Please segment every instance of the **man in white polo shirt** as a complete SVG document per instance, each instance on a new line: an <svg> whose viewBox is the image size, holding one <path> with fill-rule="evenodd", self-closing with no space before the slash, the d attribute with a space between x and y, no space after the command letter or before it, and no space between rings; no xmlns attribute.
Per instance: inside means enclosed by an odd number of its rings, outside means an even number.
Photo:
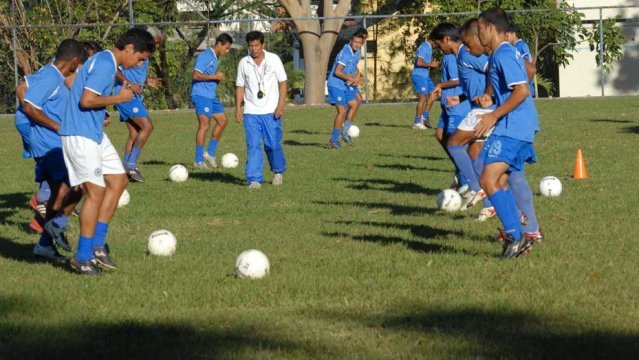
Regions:
<svg viewBox="0 0 639 360"><path fill-rule="evenodd" d="M272 181L272 185L282 185L283 179L282 175L286 170L286 163L282 146L282 130L281 123L287 91L287 77L281 60L277 55L264 50L264 35L258 31L253 31L245 35L249 50L249 55L241 59L238 65L236 84L236 122L241 124L243 116L247 149L247 159L245 171L249 188L253 190L260 189L264 180L262 172L264 164L260 142L264 141L264 149L267 155L271 170L274 174ZM244 102L244 108L242 112L242 102Z"/></svg>

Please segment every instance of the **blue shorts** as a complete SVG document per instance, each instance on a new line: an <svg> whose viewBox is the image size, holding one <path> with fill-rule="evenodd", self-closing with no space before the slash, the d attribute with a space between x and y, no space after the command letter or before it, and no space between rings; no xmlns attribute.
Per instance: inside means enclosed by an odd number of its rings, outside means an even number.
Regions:
<svg viewBox="0 0 639 360"><path fill-rule="evenodd" d="M210 118L215 114L224 113L224 108L219 101L217 97L211 98L196 95L191 97L191 99L196 111L196 115L204 115Z"/></svg>
<svg viewBox="0 0 639 360"><path fill-rule="evenodd" d="M427 77L415 75L411 75L411 78L413 85L414 92L417 94L421 94L428 95L433 90L435 86L430 77Z"/></svg>
<svg viewBox="0 0 639 360"><path fill-rule="evenodd" d="M353 90L345 89L341 89L331 86L328 87L329 98L328 100L331 105L340 105L346 107L347 103L355 100L355 93Z"/></svg>
<svg viewBox="0 0 639 360"><path fill-rule="evenodd" d="M465 117L463 116L454 115L450 116L443 109L439 119L438 128L444 129L446 135L451 135L456 131L458 127Z"/></svg>
<svg viewBox="0 0 639 360"><path fill-rule="evenodd" d="M148 112L143 104L141 99L135 98L128 102L115 105L115 107L118 111L120 116L120 121L127 121L130 119L135 117L140 118L148 118L149 116Z"/></svg>
<svg viewBox="0 0 639 360"><path fill-rule="evenodd" d="M508 137L496 135L491 135L485 143L481 155L485 158L484 165L499 162L510 164L509 171L523 171L526 163L532 164L536 163L536 155L533 147L533 143L526 142Z"/></svg>
<svg viewBox="0 0 639 360"><path fill-rule="evenodd" d="M15 126L21 136L23 148L23 153L22 155L23 159L27 159L31 157L30 152L30 131L31 125L28 121L27 123L23 123Z"/></svg>
<svg viewBox="0 0 639 360"><path fill-rule="evenodd" d="M361 94L361 92L358 86L356 85L354 86L349 86L349 89L352 93L356 95L357 94Z"/></svg>
<svg viewBox="0 0 639 360"><path fill-rule="evenodd" d="M55 149L43 156L35 158L36 163L35 170L35 181L40 183L46 180L62 181L69 185L68 172L64 160L62 149Z"/></svg>

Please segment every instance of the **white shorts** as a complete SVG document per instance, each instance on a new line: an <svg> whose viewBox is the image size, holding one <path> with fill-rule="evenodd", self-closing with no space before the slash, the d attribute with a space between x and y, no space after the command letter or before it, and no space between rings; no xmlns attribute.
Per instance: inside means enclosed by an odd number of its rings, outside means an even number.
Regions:
<svg viewBox="0 0 639 360"><path fill-rule="evenodd" d="M479 121L478 115L489 113L493 111L493 109L472 109L467 115L461 122L457 128L458 130L465 131L474 131L476 126ZM478 139L475 141L485 141L486 138L490 136L494 129L493 126L484 137Z"/></svg>
<svg viewBox="0 0 639 360"><path fill-rule="evenodd" d="M74 186L89 182L102 187L105 187L104 175L119 174L126 174L121 160L116 150L107 135L103 133L103 139L101 144L82 136L61 136L64 159L68 172L70 185Z"/></svg>

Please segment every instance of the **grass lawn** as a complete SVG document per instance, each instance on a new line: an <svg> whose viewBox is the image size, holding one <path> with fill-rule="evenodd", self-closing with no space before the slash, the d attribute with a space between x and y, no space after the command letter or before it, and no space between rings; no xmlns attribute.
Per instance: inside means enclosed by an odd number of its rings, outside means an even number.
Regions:
<svg viewBox="0 0 639 360"><path fill-rule="evenodd" d="M129 185L131 204L117 211L107 239L120 269L93 280L70 272L68 268L39 261L30 253L38 238L27 226L32 214L26 203L34 192L33 161L21 161L19 139L10 117L0 117L0 271L0 359L52 359L85 358L108 359L462 359L637 358L639 354L639 195L637 177L639 173L639 102L636 97L537 101L542 130L537 137L538 164L527 168L527 179L536 193L540 178L551 175L561 178L564 189L560 198L534 197L536 210L546 237L528 256L511 261L499 261L500 245L491 241L500 225L496 218L482 224L473 220L478 210L453 214L436 211L436 196L452 179L452 167L434 138L434 131L410 130L415 105L364 105L357 118L362 132L354 147L331 152L327 147L334 110L329 107L288 107L284 125L284 143L288 166L282 188L265 184L260 191L247 190L242 167L190 173L189 181L178 184L166 180L169 167L180 162L191 169L196 121L192 112L165 112L153 114L156 130L142 153L140 167L148 182ZM235 256L250 247L264 251L271 261L271 275L261 280L243 280L234 278ZM179 241L173 258L157 258L146 255L146 240L151 231L162 228L172 231ZM217 153L233 152L246 161L242 127L230 122ZM577 147L584 150L589 180L571 180ZM116 121L106 130L120 152L126 138L126 128ZM75 246L79 226L73 217L68 233Z"/></svg>

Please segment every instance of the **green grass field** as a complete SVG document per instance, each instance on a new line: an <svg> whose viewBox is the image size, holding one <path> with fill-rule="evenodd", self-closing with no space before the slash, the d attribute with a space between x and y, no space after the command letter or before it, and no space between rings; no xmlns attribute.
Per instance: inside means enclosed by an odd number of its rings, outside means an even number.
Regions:
<svg viewBox="0 0 639 360"><path fill-rule="evenodd" d="M500 245L491 241L500 225L497 218L481 224L473 220L478 210L452 214L436 211L436 195L450 183L453 168L434 139L434 132L410 130L414 105L364 105L357 119L362 131L354 147L331 152L327 147L334 109L288 107L284 125L284 143L289 168L280 189L267 184L258 192L246 189L243 167L191 173L188 182L177 184L166 179L171 164L191 164L196 123L192 112L166 112L154 114L156 130L141 156L141 169L148 182L128 185L132 203L116 212L108 238L114 259L121 268L96 279L79 276L64 267L38 261L30 253L38 238L26 226L32 215L26 202L34 192L33 161L21 161L19 139L10 117L0 117L0 286L0 359L195 359L567 359L636 359L639 355L639 199L638 184L639 102L637 98L595 98L537 102L542 130L536 140L539 164L527 167L527 179L536 193L540 178L553 174L562 180L564 189L560 198L535 197L536 210L547 239L528 256L511 261L499 261ZM234 278L235 256L248 248L259 248L271 258L271 274L260 281ZM178 250L171 259L146 256L146 240L151 231L162 228L172 231L178 239ZM242 128L231 122L217 152L234 152L245 161L245 147ZM577 147L583 149L590 179L571 180ZM116 121L106 130L120 151L125 140L126 128ZM69 235L76 242L79 224L75 218L70 221Z"/></svg>

